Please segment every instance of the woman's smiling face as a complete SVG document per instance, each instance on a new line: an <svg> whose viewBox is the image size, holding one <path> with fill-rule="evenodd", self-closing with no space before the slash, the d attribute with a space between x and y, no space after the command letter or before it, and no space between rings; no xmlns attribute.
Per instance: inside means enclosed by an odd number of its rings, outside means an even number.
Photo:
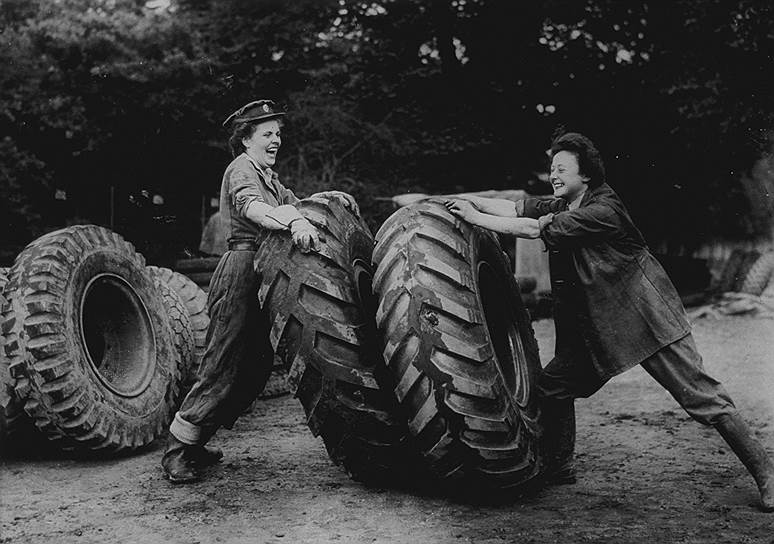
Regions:
<svg viewBox="0 0 774 544"><path fill-rule="evenodd" d="M278 149L281 145L280 122L275 119L271 119L257 124L253 133L249 138L245 138L241 141L245 147L245 152L257 162L262 167L271 167L275 164Z"/></svg>
<svg viewBox="0 0 774 544"><path fill-rule="evenodd" d="M579 173L579 166L577 158L573 153L563 150L555 154L552 160L550 176L550 181L552 185L555 197L564 199L571 203L578 196L585 191L588 182L590 178Z"/></svg>

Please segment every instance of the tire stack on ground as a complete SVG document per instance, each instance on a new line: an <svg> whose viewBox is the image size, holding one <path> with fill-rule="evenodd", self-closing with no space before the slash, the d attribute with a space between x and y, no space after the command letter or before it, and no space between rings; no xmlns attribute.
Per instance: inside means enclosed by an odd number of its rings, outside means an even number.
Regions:
<svg viewBox="0 0 774 544"><path fill-rule="evenodd" d="M51 232L30 243L18 256L7 274L2 311L3 351L1 369L10 371L3 378L3 409L7 426L9 407L20 406L41 433L62 449L78 452L116 453L143 447L165 433L179 400L181 375L192 364L195 345L189 312L175 291L146 271L144 260L129 243L113 232L94 225L82 225Z"/></svg>
<svg viewBox="0 0 774 544"><path fill-rule="evenodd" d="M171 289L177 299L175 304L184 307L187 315L193 344L191 356L183 371L182 378L183 388L186 392L193 384L197 371L207 345L206 335L210 323L207 306L207 295L194 281L182 274L167 268L148 265L147 270L155 280Z"/></svg>
<svg viewBox="0 0 774 544"><path fill-rule="evenodd" d="M763 294L770 285L774 284L772 280L774 277L774 251L768 251L759 255L750 267L742 282L739 290L740 292L759 296Z"/></svg>
<svg viewBox="0 0 774 544"><path fill-rule="evenodd" d="M510 489L532 480L542 469L540 413L534 384L540 367L534 333L507 260L495 236L453 218L440 202L424 201L399 210L377 232L377 245L364 222L335 200L311 198L301 202L299 211L319 229L324 239L320 251L304 254L294 247L287 232L268 232L255 259L261 280L260 299L271 320L271 343L288 370L292 392L301 400L312 433L321 436L333 461L344 466L353 478L373 484L423 477L457 491Z"/></svg>
<svg viewBox="0 0 774 544"><path fill-rule="evenodd" d="M715 284L713 290L720 293L727 292L738 292L741 288L749 271L754 263L761 254L756 250L750 251L737 248L731 252L722 269L719 279Z"/></svg>
<svg viewBox="0 0 774 544"><path fill-rule="evenodd" d="M254 262L260 279L259 301L270 324L270 342L292 393L301 401L311 432L321 437L332 460L356 479L376 486L427 480L451 490L466 492L511 489L534 479L542 471L541 424L535 384L540 365L530 318L497 237L454 218L439 201L423 201L401 209L387 220L374 238L363 220L335 199L315 197L302 201L297 208L321 232L319 249L302 254L285 231L265 231ZM0 365L0 420L7 429L23 411L40 431L62 448L84 452L119 452L143 447L164 433L206 345L207 318L205 296L195 281L169 269L149 267L129 243L109 230L94 226L76 226L47 234L27 246L6 274L0 273L2 300L3 358Z"/></svg>
<svg viewBox="0 0 774 544"><path fill-rule="evenodd" d="M186 276L202 289L208 292L210 282L215 269L220 259L219 257L214 256L212 257L203 257L179 260L175 262L174 270Z"/></svg>
<svg viewBox="0 0 774 544"><path fill-rule="evenodd" d="M2 441L4 447L6 442L19 428L20 421L23 417L23 411L20 403L16 396L14 388L14 381L10 373L10 364L8 359L5 355L4 344L4 338L0 334L0 441ZM4 293L7 282L8 268L0 268L0 313L7 303Z"/></svg>
<svg viewBox="0 0 774 544"><path fill-rule="evenodd" d="M774 274L774 251L745 250L738 248L733 250L724 265L719 278L715 284L713 290L718 293L729 292L738 292L757 296L761 296L772 283L771 279Z"/></svg>

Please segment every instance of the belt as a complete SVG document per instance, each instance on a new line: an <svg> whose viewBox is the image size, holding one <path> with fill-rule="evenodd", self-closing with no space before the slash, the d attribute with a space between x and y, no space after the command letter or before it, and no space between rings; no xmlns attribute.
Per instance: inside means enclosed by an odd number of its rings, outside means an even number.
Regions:
<svg viewBox="0 0 774 544"><path fill-rule="evenodd" d="M256 241L242 240L244 241L234 241L228 243L228 249L232 251L257 251L258 245Z"/></svg>

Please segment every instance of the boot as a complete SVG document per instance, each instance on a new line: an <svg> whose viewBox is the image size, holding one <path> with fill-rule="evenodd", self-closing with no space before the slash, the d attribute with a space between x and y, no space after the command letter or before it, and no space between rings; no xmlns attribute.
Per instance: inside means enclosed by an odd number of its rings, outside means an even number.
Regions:
<svg viewBox="0 0 774 544"><path fill-rule="evenodd" d="M200 469L206 468L215 464L221 460L223 456L223 452L219 448L202 445L200 446L191 446L190 457L197 467Z"/></svg>
<svg viewBox="0 0 774 544"><path fill-rule="evenodd" d="M543 434L540 441L540 449L542 453L544 462L543 476L546 484L551 485L573 484L577 482L577 478L573 460L576 430L575 423L574 399L559 399L543 398L541 405L541 422L543 429Z"/></svg>
<svg viewBox="0 0 774 544"><path fill-rule="evenodd" d="M199 480L201 477L199 465L196 461L196 454L197 448L205 449L203 447L186 444L178 440L170 433L165 451L162 458L161 464L167 478L173 483L187 483Z"/></svg>
<svg viewBox="0 0 774 544"><path fill-rule="evenodd" d="M759 489L761 502L761 510L768 512L774 512L774 464L761 444L753 436L749 428L738 414L721 416L715 426L717 430L753 477Z"/></svg>

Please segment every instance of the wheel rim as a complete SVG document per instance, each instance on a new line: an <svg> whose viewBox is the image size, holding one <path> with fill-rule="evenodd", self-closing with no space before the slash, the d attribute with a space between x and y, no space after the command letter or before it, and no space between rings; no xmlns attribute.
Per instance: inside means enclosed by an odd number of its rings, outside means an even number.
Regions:
<svg viewBox="0 0 774 544"><path fill-rule="evenodd" d="M358 299L363 312L362 317L365 322L366 330L366 341L371 342L375 342L377 337L377 328L375 319L376 311L378 304L378 299L372 288L373 271L370 263L360 259L355 259L353 263L353 275Z"/></svg>
<svg viewBox="0 0 774 544"><path fill-rule="evenodd" d="M511 303L511 297L507 296L510 287L499 281L498 276L490 265L486 261L478 264L478 283L481 302L490 339L495 352L495 358L496 364L510 395L520 407L525 407L529 399L529 382L527 371L526 357Z"/></svg>
<svg viewBox="0 0 774 544"><path fill-rule="evenodd" d="M90 367L102 384L115 394L126 398L138 396L150 385L153 376L156 347L150 316L146 307L129 283L119 276L107 273L94 276L85 287L80 303L80 328L82 344Z"/></svg>
<svg viewBox="0 0 774 544"><path fill-rule="evenodd" d="M356 259L353 263L353 273L359 300L367 315L374 315L377 305L377 296L373 293L372 282L373 276L371 266L361 259Z"/></svg>

